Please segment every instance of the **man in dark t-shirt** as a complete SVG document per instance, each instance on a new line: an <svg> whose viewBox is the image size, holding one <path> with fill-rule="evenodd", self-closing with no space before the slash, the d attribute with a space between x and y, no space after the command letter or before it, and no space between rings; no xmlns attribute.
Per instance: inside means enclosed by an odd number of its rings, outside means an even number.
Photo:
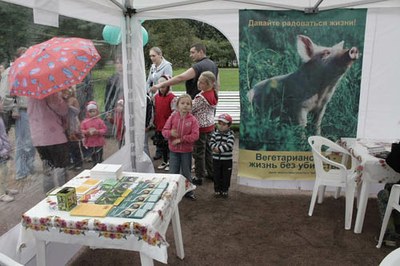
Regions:
<svg viewBox="0 0 400 266"><path fill-rule="evenodd" d="M192 99L199 93L199 89L197 87L197 83L198 79L202 72L211 71L217 78L218 74L218 68L216 64L210 59L206 55L206 49L204 45L200 44L196 44L191 47L190 52L190 56L192 60L196 62L192 67L195 72L195 77L191 79L186 81L186 92L190 95Z"/></svg>
<svg viewBox="0 0 400 266"><path fill-rule="evenodd" d="M210 59L206 55L206 47L202 44L193 44L190 49L190 56L193 61L196 62L193 66L181 74L174 77L166 81L153 86L149 89L154 93L161 87L165 87L172 86L181 82L186 81L186 92L190 95L192 99L200 92L197 87L197 83L198 79L202 72L207 71L212 71L217 78L217 81L215 85L215 89L218 93L219 89L219 81L218 68L216 64Z"/></svg>

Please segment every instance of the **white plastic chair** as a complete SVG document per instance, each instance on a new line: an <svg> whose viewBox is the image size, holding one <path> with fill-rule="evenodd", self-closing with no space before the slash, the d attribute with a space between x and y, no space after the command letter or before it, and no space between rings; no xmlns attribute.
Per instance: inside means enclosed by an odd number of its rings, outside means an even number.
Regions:
<svg viewBox="0 0 400 266"><path fill-rule="evenodd" d="M308 141L312 149L314 160L316 177L309 209L308 215L312 216L316 201L318 195L318 203L322 203L326 186L330 186L338 188L335 197L336 199L340 193L340 188L345 188L345 199L346 203L345 210L345 229L350 231L351 227L353 208L356 184L355 179L356 174L355 171L356 161L346 149L326 138L319 136L309 136ZM329 159L323 155L323 151L327 150L330 152L337 152L342 155L342 159L341 163L336 162ZM351 168L347 170L346 166L349 158L352 158Z"/></svg>
<svg viewBox="0 0 400 266"><path fill-rule="evenodd" d="M400 248L397 248L391 252L383 259L379 265L380 266L396 266L400 265Z"/></svg>
<svg viewBox="0 0 400 266"><path fill-rule="evenodd" d="M387 227L388 222L390 218L393 209L394 209L400 212L400 206L399 202L400 196L400 185L396 184L392 186L390 194L385 213L382 223L380 235L378 243L376 247L379 248L381 247L382 243Z"/></svg>

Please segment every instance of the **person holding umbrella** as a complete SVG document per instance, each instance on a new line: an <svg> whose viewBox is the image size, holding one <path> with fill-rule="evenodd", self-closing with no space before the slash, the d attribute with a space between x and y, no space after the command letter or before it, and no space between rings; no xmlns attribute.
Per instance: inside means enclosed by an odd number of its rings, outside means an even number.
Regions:
<svg viewBox="0 0 400 266"><path fill-rule="evenodd" d="M32 46L14 62L9 72L10 94L16 96L28 96L27 108L29 119L32 141L42 160L47 161L51 168L51 175L43 175L43 188L46 193L55 186L62 186L66 181L65 169L69 163L67 138L65 132L66 126L65 122L68 111L68 105L61 95L61 91L81 82L100 59L99 55L91 40L79 38L62 38L54 37L48 41Z"/></svg>
<svg viewBox="0 0 400 266"><path fill-rule="evenodd" d="M68 165L69 161L69 157L68 140L65 133L65 123L68 112L68 102L62 98L59 92L51 95L43 99L28 98L28 112L33 144L36 148L42 160L48 163L51 168L51 175L43 175L43 189L45 193L55 187L63 185L66 181L66 173L65 169Z"/></svg>

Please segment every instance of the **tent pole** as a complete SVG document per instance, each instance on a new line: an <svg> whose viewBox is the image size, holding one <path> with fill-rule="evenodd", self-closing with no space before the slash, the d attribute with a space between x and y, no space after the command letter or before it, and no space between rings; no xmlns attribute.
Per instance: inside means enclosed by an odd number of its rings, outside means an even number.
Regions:
<svg viewBox="0 0 400 266"><path fill-rule="evenodd" d="M126 66L127 88L128 93L127 102L128 112L129 125L128 129L129 133L130 155L130 159L132 171L136 171L137 167L136 162L136 154L135 131L135 124L134 113L135 115L134 106L133 84L132 63L132 35L131 18L129 12L124 12L125 20L125 41L126 45L125 49L127 62L123 64ZM127 6L125 6L125 10L129 10Z"/></svg>
<svg viewBox="0 0 400 266"><path fill-rule="evenodd" d="M125 9L127 8L115 0L109 0L117 6L120 7L123 12L125 13L127 9Z"/></svg>

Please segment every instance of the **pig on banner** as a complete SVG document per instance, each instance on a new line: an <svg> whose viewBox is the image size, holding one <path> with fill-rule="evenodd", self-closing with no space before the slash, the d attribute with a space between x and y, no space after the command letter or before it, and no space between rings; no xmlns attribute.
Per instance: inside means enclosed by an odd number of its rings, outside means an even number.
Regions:
<svg viewBox="0 0 400 266"><path fill-rule="evenodd" d="M327 105L335 91L336 88L341 79L353 63L360 55L359 51L357 47L353 47L349 49L344 49L344 40L330 47L325 47L317 45L308 37L303 35L297 35L297 50L304 63L300 66L298 70L292 73L266 79L256 84L248 93L248 97L255 110L264 113L270 113L271 117L279 117L282 123L286 123L306 127L308 114L311 113L313 118L312 125L315 129L315 134L321 135L321 124L325 111Z"/></svg>

